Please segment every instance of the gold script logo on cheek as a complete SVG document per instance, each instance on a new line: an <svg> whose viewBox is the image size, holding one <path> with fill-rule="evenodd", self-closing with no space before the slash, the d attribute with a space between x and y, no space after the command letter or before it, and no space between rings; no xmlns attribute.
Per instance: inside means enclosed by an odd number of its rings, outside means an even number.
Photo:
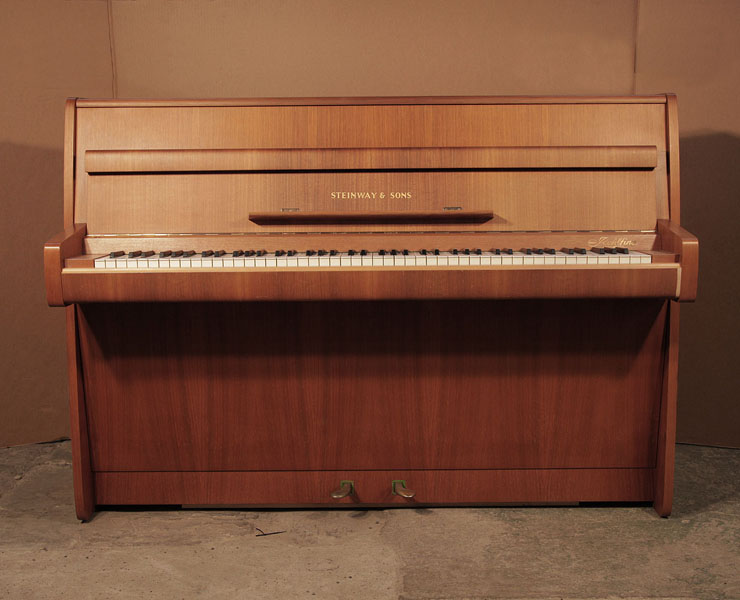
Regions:
<svg viewBox="0 0 740 600"><path fill-rule="evenodd" d="M625 247L634 246L636 245L636 241L620 237L614 237L610 238L606 236L602 236L598 238L592 238L587 241L588 245L598 247L604 246L615 247L620 246Z"/></svg>
<svg viewBox="0 0 740 600"><path fill-rule="evenodd" d="M412 199L412 192L408 191L402 192L398 192L394 191L389 193L385 192L357 191L334 191L330 192L330 199L384 199L388 197L392 199Z"/></svg>

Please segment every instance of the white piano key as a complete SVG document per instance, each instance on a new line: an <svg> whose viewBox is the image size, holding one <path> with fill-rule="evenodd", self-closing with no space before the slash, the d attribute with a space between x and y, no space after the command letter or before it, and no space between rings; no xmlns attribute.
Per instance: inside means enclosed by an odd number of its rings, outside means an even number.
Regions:
<svg viewBox="0 0 740 600"><path fill-rule="evenodd" d="M363 267L372 266L378 266L376 263L376 258L374 253L369 253L361 257L361 263ZM382 265L382 257L380 257L380 265Z"/></svg>
<svg viewBox="0 0 740 600"><path fill-rule="evenodd" d="M440 262L439 261L440 256L432 254L428 254L426 257L426 265L429 266L439 266Z"/></svg>
<svg viewBox="0 0 740 600"><path fill-rule="evenodd" d="M353 256L352 256L347 253L341 253L339 257L339 266L344 267L348 267L352 266L352 262Z"/></svg>
<svg viewBox="0 0 740 600"><path fill-rule="evenodd" d="M181 259L178 258L174 259L171 258L165 262L167 262L167 268L180 268L181 264Z"/></svg>
<svg viewBox="0 0 740 600"><path fill-rule="evenodd" d="M277 259L278 258L273 255L269 255L265 257L265 266L266 268L277 267Z"/></svg>
<svg viewBox="0 0 740 600"><path fill-rule="evenodd" d="M380 255L376 253L372 253L372 266L383 266L383 264L384 256Z"/></svg>
<svg viewBox="0 0 740 600"><path fill-rule="evenodd" d="M335 256L330 256L329 259L329 266L332 267L340 267L341 265L341 257L342 256L339 255Z"/></svg>
<svg viewBox="0 0 740 600"><path fill-rule="evenodd" d="M223 261L223 267L228 268L233 268L235 265L234 258L224 258Z"/></svg>
<svg viewBox="0 0 740 600"><path fill-rule="evenodd" d="M620 254L618 255L619 259L619 264L630 264L631 260L629 254Z"/></svg>
<svg viewBox="0 0 740 600"><path fill-rule="evenodd" d="M94 260L94 268L97 269L101 269L106 268L106 258L108 257L100 257L100 258Z"/></svg>
<svg viewBox="0 0 740 600"><path fill-rule="evenodd" d="M437 266L448 266L449 264L449 260L450 254L445 252L443 252L438 255L435 255L437 259Z"/></svg>
<svg viewBox="0 0 740 600"><path fill-rule="evenodd" d="M180 264L180 268L192 268L192 258L183 258L179 260Z"/></svg>
<svg viewBox="0 0 740 600"><path fill-rule="evenodd" d="M330 266L330 260L328 256L322 256L318 258L320 267L326 267Z"/></svg>
<svg viewBox="0 0 740 600"><path fill-rule="evenodd" d="M320 258L317 256L312 256L308 258L308 266L311 267L319 267L320 265Z"/></svg>
<svg viewBox="0 0 740 600"><path fill-rule="evenodd" d="M426 266L427 264L427 255L425 255L419 252L413 252L412 254L414 258L414 265L417 266Z"/></svg>
<svg viewBox="0 0 740 600"><path fill-rule="evenodd" d="M363 257L357 254L356 254L351 257L351 259L350 263L352 267L359 267L363 265Z"/></svg>
<svg viewBox="0 0 740 600"><path fill-rule="evenodd" d="M212 267L215 268L223 268L223 259L221 258L213 258L212 261Z"/></svg>
<svg viewBox="0 0 740 600"><path fill-rule="evenodd" d="M276 267L281 268L287 267L287 258L282 257L278 257L277 259L276 257Z"/></svg>
<svg viewBox="0 0 740 600"><path fill-rule="evenodd" d="M482 264L481 262L482 256L483 255L472 254L474 255L470 255L469 260L469 264L472 266L478 266Z"/></svg>
<svg viewBox="0 0 740 600"><path fill-rule="evenodd" d="M147 261L147 268L153 269L154 268L160 268L160 259L158 258L149 258Z"/></svg>
<svg viewBox="0 0 740 600"><path fill-rule="evenodd" d="M386 254L382 257L383 261L383 263L382 261L383 266L393 266L394 262L394 258L391 254Z"/></svg>
<svg viewBox="0 0 740 600"><path fill-rule="evenodd" d="M531 265L534 264L534 255L529 255L522 253L523 264L527 265Z"/></svg>
<svg viewBox="0 0 740 600"><path fill-rule="evenodd" d="M608 254L608 264L618 264L620 263L620 259L619 255L610 254L609 256Z"/></svg>
<svg viewBox="0 0 740 600"><path fill-rule="evenodd" d="M533 264L539 265L543 265L546 264L546 259L545 255L534 255L533 258Z"/></svg>
<svg viewBox="0 0 740 600"><path fill-rule="evenodd" d="M299 265L299 259L296 255L291 257L286 258L286 266L289 268L297 268Z"/></svg>
<svg viewBox="0 0 740 600"><path fill-rule="evenodd" d="M459 266L460 262L459 259L459 255L455 255L451 253L445 253L447 256L447 264L450 266Z"/></svg>
<svg viewBox="0 0 740 600"><path fill-rule="evenodd" d="M260 257L255 257L254 262L255 269L256 268L265 268L267 265L267 259L264 255Z"/></svg>
<svg viewBox="0 0 740 600"><path fill-rule="evenodd" d="M191 258L190 263L190 267L193 268L200 268L204 267L203 260L200 256L199 258Z"/></svg>

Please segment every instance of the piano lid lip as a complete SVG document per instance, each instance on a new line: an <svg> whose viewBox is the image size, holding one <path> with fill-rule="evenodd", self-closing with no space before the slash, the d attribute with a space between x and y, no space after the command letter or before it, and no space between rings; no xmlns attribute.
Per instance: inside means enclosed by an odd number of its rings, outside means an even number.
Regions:
<svg viewBox="0 0 740 600"><path fill-rule="evenodd" d="M128 99L80 98L75 101L78 108L137 108L160 107L238 107L297 106L352 106L375 105L470 105L539 104L665 104L668 98L665 94L653 95L603 96L425 96L325 97L221 98L207 99L154 99L136 98Z"/></svg>

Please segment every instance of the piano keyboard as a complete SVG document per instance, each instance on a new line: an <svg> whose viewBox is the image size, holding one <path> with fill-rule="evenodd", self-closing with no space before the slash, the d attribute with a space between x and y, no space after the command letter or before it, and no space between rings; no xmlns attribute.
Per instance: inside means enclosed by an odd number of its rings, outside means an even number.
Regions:
<svg viewBox="0 0 740 600"><path fill-rule="evenodd" d="M558 250L547 248L526 248L516 251L509 249L494 249L487 251L476 249L441 251L437 249L413 251L405 250L380 250L372 252L365 250L349 250L345 252L320 250L268 252L257 250L227 252L221 251L165 251L157 254L152 251L126 253L122 250L94 260L95 269L155 269L246 268L377 267L482 266L565 265L593 265L640 264L651 263L651 255L622 248L565 248Z"/></svg>

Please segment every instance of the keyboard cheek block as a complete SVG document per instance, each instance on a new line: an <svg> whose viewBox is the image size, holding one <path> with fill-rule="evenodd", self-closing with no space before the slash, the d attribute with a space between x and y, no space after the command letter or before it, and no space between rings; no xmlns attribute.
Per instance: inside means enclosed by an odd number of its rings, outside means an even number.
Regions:
<svg viewBox="0 0 740 600"><path fill-rule="evenodd" d="M44 245L44 272L48 305L66 307L75 504L81 521L107 505L146 505L358 508L649 501L663 517L672 509L680 302L696 299L699 241L679 225L678 130L674 95L632 97L267 99L227 100L69 100L66 107L64 230Z"/></svg>

